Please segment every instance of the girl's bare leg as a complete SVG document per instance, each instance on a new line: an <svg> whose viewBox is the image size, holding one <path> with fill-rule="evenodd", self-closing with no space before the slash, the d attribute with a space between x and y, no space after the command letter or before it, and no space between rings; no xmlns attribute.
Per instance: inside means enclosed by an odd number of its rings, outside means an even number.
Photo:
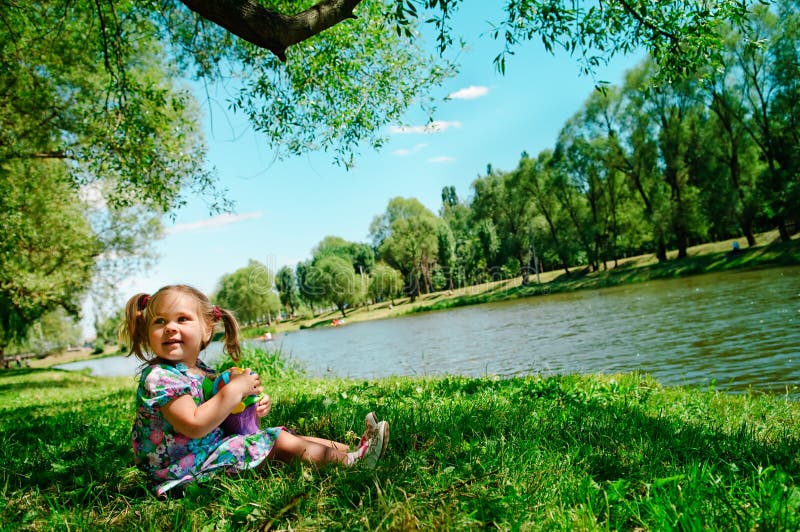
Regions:
<svg viewBox="0 0 800 532"><path fill-rule="evenodd" d="M268 458L289 462L299 459L320 466L332 463L346 464L346 452L334 446L335 442L327 440L297 436L285 431L281 431Z"/></svg>
<svg viewBox="0 0 800 532"><path fill-rule="evenodd" d="M346 453L350 451L350 447L343 443L337 442L330 440L308 436L303 436L297 435L301 438L322 445L333 447L339 451Z"/></svg>

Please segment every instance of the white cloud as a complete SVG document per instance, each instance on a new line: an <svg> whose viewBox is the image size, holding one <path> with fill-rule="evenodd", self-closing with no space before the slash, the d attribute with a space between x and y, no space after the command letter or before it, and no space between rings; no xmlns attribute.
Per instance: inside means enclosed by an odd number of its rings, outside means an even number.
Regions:
<svg viewBox="0 0 800 532"><path fill-rule="evenodd" d="M190 231L222 227L232 224L251 219L257 219L262 217L262 212L249 212L251 213L234 214L226 213L204 220L196 222L179 224L173 227L166 229L166 233L171 234Z"/></svg>
<svg viewBox="0 0 800 532"><path fill-rule="evenodd" d="M438 156L436 157L430 158L429 157L428 162L436 164L439 164L455 162L456 160L455 158L448 156Z"/></svg>
<svg viewBox="0 0 800 532"><path fill-rule="evenodd" d="M441 132L451 128L460 128L462 124L458 121L434 121L425 125L407 126L390 126L390 133L397 134L428 134Z"/></svg>
<svg viewBox="0 0 800 532"><path fill-rule="evenodd" d="M415 145L411 149L401 148L393 151L392 154L396 156L401 156L399 157L407 156L420 151L428 146L427 144L423 143L419 143Z"/></svg>
<svg viewBox="0 0 800 532"><path fill-rule="evenodd" d="M489 92L489 88L484 86L471 86L464 88L460 89L452 93L447 96L448 99L462 99L466 100L475 99L487 95Z"/></svg>

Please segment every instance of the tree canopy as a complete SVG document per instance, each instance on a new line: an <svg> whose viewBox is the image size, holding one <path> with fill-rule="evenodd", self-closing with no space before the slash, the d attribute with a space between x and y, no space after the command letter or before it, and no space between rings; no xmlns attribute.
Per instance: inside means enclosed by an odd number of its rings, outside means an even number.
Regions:
<svg viewBox="0 0 800 532"><path fill-rule="evenodd" d="M133 190L164 208L180 203L181 185L207 191L214 182L203 168L202 145L197 142L192 98L173 81L186 74L209 83L231 79L229 107L245 114L255 129L266 134L270 148L282 156L320 149L333 151L340 162L349 165L361 142L381 145L380 128L397 120L410 105L420 102L449 72L449 63L424 44L419 25L426 21L434 26L439 53L449 49L459 31L451 25L459 9L477 9L458 0L330 0L297 2L284 0L107 0L89 3L54 0L32 4L4 3L0 9L6 30L2 39L5 97L14 96L12 107L29 122L23 136L29 145L12 144L15 153L68 157L78 165L74 174L84 180L109 173L116 178L115 200L125 202ZM563 0L508 2L502 10L482 7L498 41L498 68L504 70L507 55L523 43L539 38L548 50L560 46L576 56L585 72L591 71L615 54L644 48L670 78L695 70L720 58L722 24L742 22L747 12L747 2L734 0L659 2L651 0L624 0L586 4Z"/></svg>
<svg viewBox="0 0 800 532"><path fill-rule="evenodd" d="M242 324L250 324L267 323L279 313L280 303L278 296L273 290L274 274L263 264L254 260L250 260L248 265L222 277L215 293L211 298L218 306L231 310Z"/></svg>
<svg viewBox="0 0 800 532"><path fill-rule="evenodd" d="M431 87L441 82L450 69L444 55L458 38L458 28L453 25L459 9L479 9L486 13L489 32L498 42L497 69L505 71L507 57L527 42L539 39L548 51L562 48L577 58L581 71L591 73L615 55L643 49L650 54L664 79L673 80L721 61L724 25L739 25L747 15L749 2L738 0L691 1L619 0L612 2L586 3L563 0L508 1L502 8L465 6L461 0L328 0L303 2L239 0L182 0L191 13L176 0L146 5L160 14L155 20L168 20L165 33L186 64L193 64L197 76L214 79L235 73L245 80L232 105L246 114L255 128L267 134L272 150L292 154L317 149L334 150L339 161L349 165L359 144L365 140L378 147L381 142L380 127L398 119L409 105L425 97ZM433 25L438 56L432 56L422 39L421 23Z"/></svg>
<svg viewBox="0 0 800 532"><path fill-rule="evenodd" d="M385 213L372 219L370 234L378 254L386 263L400 271L406 279L412 298L419 294L421 284L423 293L427 293L431 284L432 267L438 255L438 243L437 230L440 223L439 219L416 199L396 197L390 200Z"/></svg>
<svg viewBox="0 0 800 532"><path fill-rule="evenodd" d="M356 274L351 263L344 258L334 255L324 255L314 263L316 285L321 292L321 298L332 304L346 317L346 309L360 303L363 298L366 287L362 285L361 277Z"/></svg>
<svg viewBox="0 0 800 532"><path fill-rule="evenodd" d="M20 163L0 168L0 227L3 237L0 241L0 354L10 342L23 339L29 325L47 313L61 306L74 314L80 306L80 293L90 282L95 260L102 248L88 221L81 215L82 205L75 192L64 179L59 166ZM50 203L59 202L62 208L58 210L47 208Z"/></svg>
<svg viewBox="0 0 800 532"><path fill-rule="evenodd" d="M290 317L294 315L300 304L300 296L295 273L289 266L282 266L277 272L275 278L275 285L281 303Z"/></svg>

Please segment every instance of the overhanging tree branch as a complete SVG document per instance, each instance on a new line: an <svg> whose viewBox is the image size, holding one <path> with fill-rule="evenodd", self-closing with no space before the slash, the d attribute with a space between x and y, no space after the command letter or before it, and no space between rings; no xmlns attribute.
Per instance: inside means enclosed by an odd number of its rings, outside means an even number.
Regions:
<svg viewBox="0 0 800 532"><path fill-rule="evenodd" d="M651 31L655 35L659 35L668 39L676 48L678 45L678 40L677 36L654 24L654 23L647 19L645 15L639 12L625 0L618 0L619 3L628 14L632 17L640 24Z"/></svg>
<svg viewBox="0 0 800 532"><path fill-rule="evenodd" d="M199 15L217 24L241 38L261 48L269 50L279 58L282 62L286 62L286 51L289 46L303 41L349 18L356 18L352 11L362 0L324 0L304 11L291 16L285 15L261 6L256 0L179 0Z"/></svg>

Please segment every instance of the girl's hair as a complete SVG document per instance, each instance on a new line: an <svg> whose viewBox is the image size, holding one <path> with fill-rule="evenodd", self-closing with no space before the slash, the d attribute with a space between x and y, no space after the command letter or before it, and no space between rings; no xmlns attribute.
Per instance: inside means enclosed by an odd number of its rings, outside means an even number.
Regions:
<svg viewBox="0 0 800 532"><path fill-rule="evenodd" d="M152 311L161 299L170 293L180 293L193 297L197 304L198 316L205 322L206 328L210 331L208 339L204 340L201 345L201 351L207 347L213 337L215 327L220 320L224 326L223 349L235 362L239 360L241 350L239 338L239 326L233 314L212 304L202 292L188 285L169 285L163 287L151 296L143 293L136 294L128 300L125 309L125 320L120 326L119 337L122 342L130 346L130 352L145 363L154 360L152 349L149 343L148 324Z"/></svg>

